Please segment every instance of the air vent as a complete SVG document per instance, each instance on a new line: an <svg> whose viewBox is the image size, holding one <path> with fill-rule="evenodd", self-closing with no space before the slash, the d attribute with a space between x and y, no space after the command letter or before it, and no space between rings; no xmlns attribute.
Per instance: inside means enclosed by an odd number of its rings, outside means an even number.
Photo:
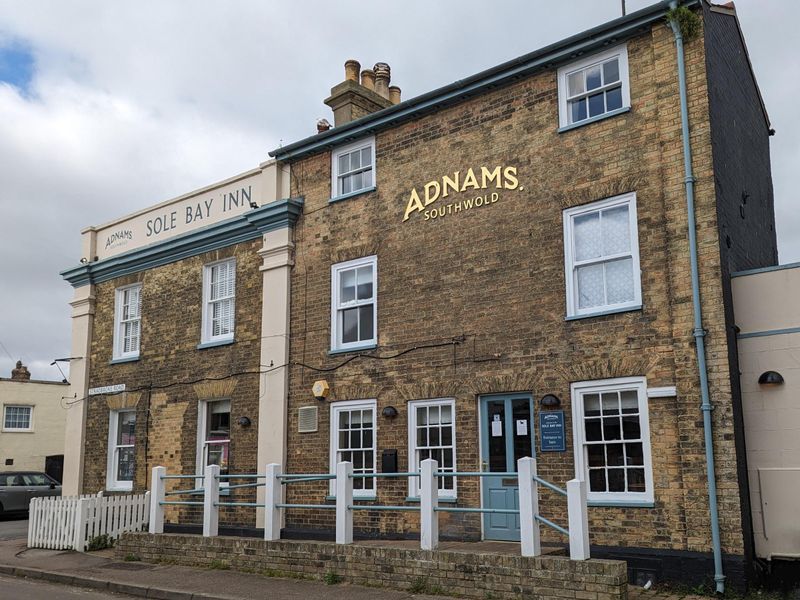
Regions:
<svg viewBox="0 0 800 600"><path fill-rule="evenodd" d="M309 406L301 407L298 410L298 433L307 433L316 432L318 429L318 407L313 405Z"/></svg>

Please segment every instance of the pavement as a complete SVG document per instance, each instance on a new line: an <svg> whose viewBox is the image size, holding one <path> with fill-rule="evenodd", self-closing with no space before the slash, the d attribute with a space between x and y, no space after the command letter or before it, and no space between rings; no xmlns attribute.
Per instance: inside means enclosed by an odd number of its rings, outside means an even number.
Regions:
<svg viewBox="0 0 800 600"><path fill-rule="evenodd" d="M202 569L172 565L117 560L111 549L87 553L26 548L27 520L10 522L5 520L0 523L0 582L10 580L9 576L88 589L79 597L94 598L112 597L116 594L165 600L251 600L259 598L279 598L283 600L307 600L319 598L334 600L441 600L442 596L428 596L405 591L362 587L343 583L331 585L316 581L276 578L227 570ZM709 600L700 596L658 593L630 587L630 600ZM39 592L43 598L71 597L33 590L16 596L34 600ZM9 597L0 591L0 597Z"/></svg>

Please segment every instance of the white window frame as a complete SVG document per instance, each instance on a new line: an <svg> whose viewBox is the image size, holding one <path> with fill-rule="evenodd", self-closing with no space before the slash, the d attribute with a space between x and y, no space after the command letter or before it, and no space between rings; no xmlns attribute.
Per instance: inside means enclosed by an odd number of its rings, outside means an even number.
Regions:
<svg viewBox="0 0 800 600"><path fill-rule="evenodd" d="M117 468L118 464L117 457L117 452L120 447L133 447L135 453L135 443L132 445L117 445L116 441L119 427L120 416L124 413L136 413L136 409L121 409L109 411L109 433L108 440L106 489L110 491L131 491L133 487L133 481L120 481L117 477L118 473Z"/></svg>
<svg viewBox="0 0 800 600"><path fill-rule="evenodd" d="M231 437L233 429L232 413L233 404L231 399L226 397L198 401L197 430L196 463L196 474L203 475L205 471L206 461L206 432L208 405L217 402L229 401L231 407L230 411L231 419L230 424L231 430L227 441L228 445L228 452L229 470L230 468L231 446ZM228 479L220 481L220 488L228 487L229 483ZM218 443L225 440L214 440ZM198 485L202 482L197 480Z"/></svg>
<svg viewBox="0 0 800 600"><path fill-rule="evenodd" d="M558 69L559 124L561 128L581 125L598 120L622 110L629 109L631 105L628 63L627 45L623 44L614 48L582 58ZM567 77L574 72L586 69L596 64L604 62L618 56L619 73L621 85L622 105L620 109L615 109L589 118L587 109L587 118L576 122L571 122L569 113ZM601 87L597 90L605 89Z"/></svg>
<svg viewBox="0 0 800 600"><path fill-rule="evenodd" d="M228 258L203 265L202 316L201 344L220 342L231 341L234 339L236 321L236 276L237 266L235 258ZM224 299L211 300L211 273L213 268L226 263L231 263L233 270L233 295ZM213 331L211 303L226 299L231 299L233 303L233 325L229 333L214 336Z"/></svg>
<svg viewBox="0 0 800 600"><path fill-rule="evenodd" d="M376 346L378 338L378 279L377 256L374 255L332 265L331 270L331 349L334 351ZM373 275L373 294L371 300L355 300L341 307L339 301L340 277L342 272L371 264ZM345 343L340 341L343 329L340 319L340 314L343 310L368 304L373 304L373 335L371 339Z"/></svg>
<svg viewBox="0 0 800 600"><path fill-rule="evenodd" d="M138 283L118 288L115 291L115 304L114 323L113 346L112 356L114 360L134 358L138 358L140 353L142 330L141 308L142 304L142 283ZM123 322L123 300L126 291L138 289L138 317ZM136 349L126 352L124 350L124 343L125 339L124 330L126 324L135 321L139 322L139 331Z"/></svg>
<svg viewBox="0 0 800 600"><path fill-rule="evenodd" d="M334 149L331 154L331 199L346 197L367 191L376 187L376 166L375 139L372 135L371 137L361 139L356 142ZM372 173L372 185L345 193L339 192L339 184L338 159L340 155L353 152L356 150L361 150L368 147L371 149Z"/></svg>
<svg viewBox="0 0 800 600"><path fill-rule="evenodd" d="M371 409L373 413L373 473L377 473L377 437L378 433L377 412L377 402L374 398L369 400L339 401L331 404L330 419L330 473L335 475L336 471L339 435L338 420L339 412L346 410L361 409ZM353 497L370 498L377 496L378 482L377 478L371 478L373 489L353 489ZM330 495L335 496L335 480L330 481Z"/></svg>
<svg viewBox="0 0 800 600"><path fill-rule="evenodd" d="M452 425L453 431L452 447L453 457L453 470L457 472L457 434L456 407L454 398L437 398L439 399L417 400L409 402L407 406L408 412L408 454L409 472L419 472L421 467L418 463L416 454L417 448L417 430L417 408L435 406L450 406L453 421ZM418 498L420 494L419 477L408 477L409 498ZM438 489L438 498L457 498L457 477L453 477L453 489Z"/></svg>
<svg viewBox="0 0 800 600"><path fill-rule="evenodd" d="M640 308L642 303L640 255L639 249L636 193L632 192L588 204L563 210L563 224L566 290L566 310L568 319ZM579 216L623 205L628 205L630 236L630 251L583 261L577 264L575 260L574 219ZM601 305L580 309L577 294L577 267L592 264L602 264L629 256L632 260L634 298L627 302Z"/></svg>
<svg viewBox="0 0 800 600"><path fill-rule="evenodd" d="M575 477L586 481L589 489L588 462L585 437L583 396L587 394L614 391L637 390L639 416L645 478L645 492L597 492L587 491L587 499L592 502L618 504L652 504L654 500L652 465L649 420L649 410L646 377L627 377L611 379L576 382L571 384L571 395L575 465ZM618 443L624 443L623 439Z"/></svg>
<svg viewBox="0 0 800 600"><path fill-rule="evenodd" d="M2 425L2 432L34 432L34 422L33 418L34 414L34 405L18 404L3 404ZM6 413L9 408L23 408L29 410L29 427L25 428L19 427L6 427Z"/></svg>

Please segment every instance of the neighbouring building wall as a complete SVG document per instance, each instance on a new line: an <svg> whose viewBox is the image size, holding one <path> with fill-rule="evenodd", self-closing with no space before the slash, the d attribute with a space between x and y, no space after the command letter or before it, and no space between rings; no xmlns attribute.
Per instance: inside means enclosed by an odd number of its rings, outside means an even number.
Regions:
<svg viewBox="0 0 800 600"><path fill-rule="evenodd" d="M740 330L738 344L751 505L756 555L762 559L800 557L800 506L796 500L800 489L800 312L794 299L800 296L800 266L791 265L744 273L732 279L736 323ZM759 377L766 371L775 371L783 377L783 385L764 385L758 383Z"/></svg>
<svg viewBox="0 0 800 600"><path fill-rule="evenodd" d="M735 329L730 275L734 272L778 264L769 142L770 125L751 65L735 11L727 7L710 6L704 3L703 10L712 152L720 245L723 296L731 378L735 442L742 508L742 523L746 556L753 557L753 538L744 435L744 426Z"/></svg>
<svg viewBox="0 0 800 600"><path fill-rule="evenodd" d="M567 420L567 451L536 455L543 477L561 484L574 476L570 384L578 381L646 375L648 387L677 387L677 396L649 398L655 501L652 507L596 506L589 511L592 543L602 547L646 547L663 551L710 553L710 529L698 373L693 340L689 255L674 37L667 26L660 25L628 42L632 111L559 134L556 73L547 69L511 85L488 91L376 134L376 191L331 203L331 154L326 151L293 163L293 194L305 196L306 205L297 230L297 259L293 277L291 361L332 371L321 373L305 366L293 366L290 387L288 468L294 472L327 472L330 461L330 403L320 405L309 391L316 378L330 381L332 405L341 400L377 399L378 449L398 449L400 471L408 466L408 402L416 399L455 398L458 428L457 459L459 470L479 470L478 396L491 393L524 392L532 393L538 423L538 399L548 392L560 397ZM743 547L733 431L733 421L708 108L704 46L701 39L687 45L690 119L693 125L701 279L711 386L717 408L714 413L723 549L730 556L729 575L741 576ZM565 319L563 209L636 191L644 308L635 311L575 320ZM356 359L337 369L351 354L331 355L331 264L377 254L378 276L378 354L391 355L420 345L441 343L442 347L413 351L393 360ZM402 216L411 189L442 177L482 166L511 165L518 167L519 189L502 191L497 203L425 222L419 212L405 223ZM403 536L418 530L414 514L356 513L356 527L366 533ZM474 515L453 514L442 517L441 534L475 539L481 535L481 518ZM330 514L293 512L286 524L297 529L332 528ZM378 504L402 504L408 491L405 481L380 481ZM319 404L319 431L298 434L298 408ZM458 481L458 506L479 506L481 493L475 479ZM563 520L562 503L544 492L543 515ZM326 486L309 484L294 499L325 496ZM391 420L379 415L384 407L395 406L400 414ZM444 202L455 202L471 196L465 193ZM560 539L546 531L548 542Z"/></svg>
<svg viewBox="0 0 800 600"><path fill-rule="evenodd" d="M10 379L0 378L0 444L0 469L8 471L27 470L44 472L46 468L46 457L59 457L63 461L66 414L66 406L68 386L66 383L14 378ZM26 416L28 415L29 428L24 428ZM17 414L19 408L23 414Z"/></svg>

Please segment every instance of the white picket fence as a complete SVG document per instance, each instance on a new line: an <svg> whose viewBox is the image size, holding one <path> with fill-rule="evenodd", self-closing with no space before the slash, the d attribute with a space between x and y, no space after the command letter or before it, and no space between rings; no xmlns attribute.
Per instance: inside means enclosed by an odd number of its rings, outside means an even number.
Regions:
<svg viewBox="0 0 800 600"><path fill-rule="evenodd" d="M149 520L150 491L144 494L111 496L49 497L33 498L30 503L29 514L28 547L63 550L70 549L84 552L92 539L101 535L105 535L116 540L122 532L146 530Z"/></svg>

